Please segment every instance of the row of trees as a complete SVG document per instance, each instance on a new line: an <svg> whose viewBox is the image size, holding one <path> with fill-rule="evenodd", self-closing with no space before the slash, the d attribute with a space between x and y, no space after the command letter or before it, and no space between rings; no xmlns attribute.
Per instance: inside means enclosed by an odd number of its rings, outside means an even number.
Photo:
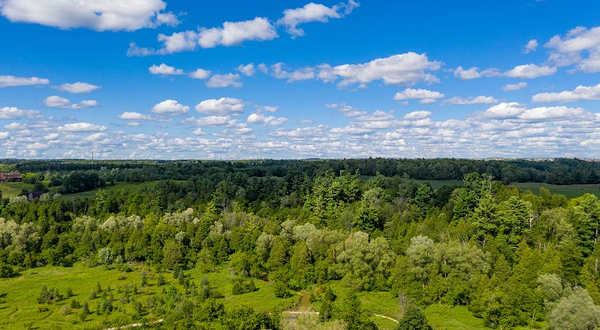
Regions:
<svg viewBox="0 0 600 330"><path fill-rule="evenodd" d="M387 177L406 176L414 179L431 180L460 180L468 173L488 174L505 183L514 182L543 182L555 184L571 184L600 183L600 162L573 159L539 160L484 160L462 159L397 159L370 158L366 159L332 160L263 160L239 161L132 161L38 160L3 160L0 166L25 173L59 173L63 175L72 172L96 171L105 182L117 181L138 182L157 180L187 180L193 177L210 177L233 173L240 173L250 177L277 177L282 178L304 174L312 179L319 173L325 170L331 170L337 173L343 170L360 173L367 176L375 176L378 172Z"/></svg>

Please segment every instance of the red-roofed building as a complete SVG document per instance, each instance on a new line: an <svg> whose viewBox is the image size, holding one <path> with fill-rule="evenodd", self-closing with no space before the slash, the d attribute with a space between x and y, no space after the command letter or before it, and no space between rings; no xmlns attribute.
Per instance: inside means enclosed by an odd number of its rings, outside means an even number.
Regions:
<svg viewBox="0 0 600 330"><path fill-rule="evenodd" d="M14 173L0 173L0 183L7 182L22 182L22 176L20 173L16 172Z"/></svg>

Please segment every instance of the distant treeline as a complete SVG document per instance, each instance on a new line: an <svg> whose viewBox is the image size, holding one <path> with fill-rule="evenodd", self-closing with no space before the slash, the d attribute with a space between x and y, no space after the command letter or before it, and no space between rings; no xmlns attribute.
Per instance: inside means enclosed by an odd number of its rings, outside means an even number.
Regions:
<svg viewBox="0 0 600 330"><path fill-rule="evenodd" d="M459 159L399 159L369 158L363 159L308 160L259 160L237 161L200 161L196 160L174 161L126 160L114 161L58 160L1 160L0 164L22 172L55 172L64 174L75 171L99 171L100 177L107 181L141 182L157 180L187 180L196 176L208 176L241 173L251 177L278 177L282 178L301 174L312 178L326 170L332 170L338 174L343 170L368 176L383 175L387 177L400 176L420 180L462 180L466 174L474 172L481 174L488 174L505 183L516 182L540 182L554 184L593 184L600 183L600 162L587 161L578 159L563 159L536 161L528 160L481 160Z"/></svg>

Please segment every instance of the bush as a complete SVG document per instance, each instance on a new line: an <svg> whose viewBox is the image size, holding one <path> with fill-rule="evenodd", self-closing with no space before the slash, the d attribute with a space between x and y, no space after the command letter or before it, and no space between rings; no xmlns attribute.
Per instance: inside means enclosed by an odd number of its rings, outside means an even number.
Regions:
<svg viewBox="0 0 600 330"><path fill-rule="evenodd" d="M277 281L274 286L275 296L279 298L284 298L291 297L292 294L291 293L288 288L286 284L280 281Z"/></svg>

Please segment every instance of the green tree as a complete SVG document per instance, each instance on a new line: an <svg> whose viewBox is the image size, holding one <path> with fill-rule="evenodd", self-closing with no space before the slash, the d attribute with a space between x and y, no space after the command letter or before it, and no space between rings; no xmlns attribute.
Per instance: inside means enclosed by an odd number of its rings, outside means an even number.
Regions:
<svg viewBox="0 0 600 330"><path fill-rule="evenodd" d="M548 318L550 325L550 329L555 330L593 330L600 325L600 308L594 304L591 298L585 289L581 288L575 288L571 294L560 299L553 310L549 314Z"/></svg>
<svg viewBox="0 0 600 330"><path fill-rule="evenodd" d="M399 322L397 330L432 330L432 327L429 325L426 317L422 310L416 305L410 303L406 308L403 318Z"/></svg>

